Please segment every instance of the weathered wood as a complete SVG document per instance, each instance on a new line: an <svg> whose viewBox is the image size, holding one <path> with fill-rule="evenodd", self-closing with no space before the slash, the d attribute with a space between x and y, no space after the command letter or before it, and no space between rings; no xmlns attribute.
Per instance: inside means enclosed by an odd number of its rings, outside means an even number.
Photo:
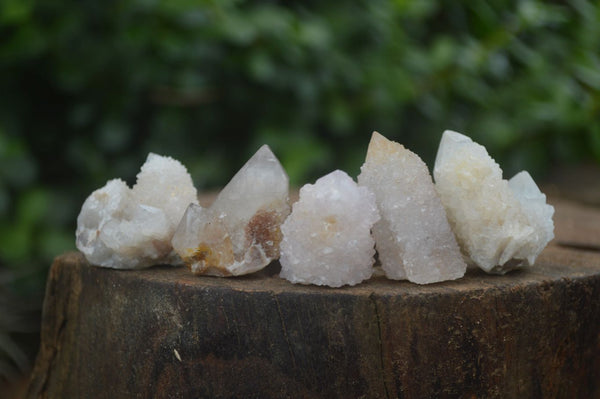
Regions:
<svg viewBox="0 0 600 399"><path fill-rule="evenodd" d="M140 271L120 271L91 267L79 253L68 253L56 259L49 274L42 324L42 341L27 397L72 398L84 397L111 398L306 398L361 397L370 398L483 397L600 398L600 253L556 244L545 249L535 267L503 276L490 276L471 268L462 280L424 286L377 277L361 285L337 289L293 285L273 274L277 264L258 274L237 278L196 277L183 268L157 267ZM583 210L559 207L557 214L557 241L577 244L567 213ZM587 235L585 248L595 247Z"/></svg>

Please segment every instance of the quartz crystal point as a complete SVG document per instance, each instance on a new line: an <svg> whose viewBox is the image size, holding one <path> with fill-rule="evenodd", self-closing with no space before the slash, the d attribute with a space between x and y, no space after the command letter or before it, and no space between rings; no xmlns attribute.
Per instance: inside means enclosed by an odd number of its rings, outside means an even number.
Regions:
<svg viewBox="0 0 600 399"><path fill-rule="evenodd" d="M366 279L370 278L373 272L374 241L370 233L371 227L379 218L374 195L365 187L360 187L344 172L337 170L317 180L314 185L308 184L301 188L298 201L293 205L292 213L282 226L283 238L281 245L281 257L280 261L282 268L280 276L294 283L325 285L338 288L343 285L355 285Z"/></svg>
<svg viewBox="0 0 600 399"><path fill-rule="evenodd" d="M440 142L434 169L436 186L446 210L451 224L464 253L476 264L487 272L501 274L525 264L533 265L537 256L553 237L553 207L547 204L545 195L541 193L528 172L521 172L508 181L502 179L502 171L499 166L488 154L484 147L474 142L468 137L452 131L445 131Z"/></svg>
<svg viewBox="0 0 600 399"><path fill-rule="evenodd" d="M389 140L375 131L368 147L366 159L358 179L359 185L367 187L375 193L378 208L382 219L374 226L373 231L380 262L387 277L393 279L406 279L417 284L426 284L461 278L467 269L455 238L447 219L444 208L438 196L426 165L418 156L398 143Z"/></svg>
<svg viewBox="0 0 600 399"><path fill-rule="evenodd" d="M203 208L198 205L190 205L179 225L172 241L174 248L194 274L221 276L241 275L258 271L279 257L279 244L281 240L280 226L290 212L288 199L289 189L289 179L281 165L268 146L264 145L247 162L220 193L210 208Z"/></svg>
<svg viewBox="0 0 600 399"><path fill-rule="evenodd" d="M110 180L105 186L93 192L85 201L77 220L76 241L77 248L83 253L91 264L118 269L136 269L164 263L181 263L180 259L172 250L171 239L179 221L190 203L197 203L197 192L185 167L176 160L150 153L137 176L137 183L130 189L125 182L119 179Z"/></svg>

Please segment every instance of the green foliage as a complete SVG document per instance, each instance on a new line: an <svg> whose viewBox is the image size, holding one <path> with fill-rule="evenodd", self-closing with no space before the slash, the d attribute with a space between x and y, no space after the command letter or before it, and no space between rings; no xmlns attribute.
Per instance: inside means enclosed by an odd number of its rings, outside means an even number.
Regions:
<svg viewBox="0 0 600 399"><path fill-rule="evenodd" d="M403 143L431 164L441 132L447 128L464 132L485 145L510 175L524 167L539 177L555 162L600 158L600 5L591 1L544 2L540 0L458 1L454 2L393 0L345 1L340 2L241 0L202 1L174 0L68 1L3 0L0 4L0 204L0 266L5 276L4 286L23 295L41 291L47 267L53 256L74 246L75 217L85 197L109 178L121 177L131 182L148 151L175 156L188 166L199 189L223 185L261 143L270 144L290 174L293 184L300 185L337 167L357 175L372 129Z"/></svg>

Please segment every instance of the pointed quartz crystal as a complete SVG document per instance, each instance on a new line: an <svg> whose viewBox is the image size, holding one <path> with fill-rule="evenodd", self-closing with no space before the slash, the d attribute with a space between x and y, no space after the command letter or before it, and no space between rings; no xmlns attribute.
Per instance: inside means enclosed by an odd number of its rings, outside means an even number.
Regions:
<svg viewBox="0 0 600 399"><path fill-rule="evenodd" d="M283 238L281 245L281 257L280 261L282 268L280 276L294 283L324 285L335 287L357 284L372 276L375 250L373 238L370 233L371 227L379 218L374 195L365 187L360 187L344 172L337 170L319 179L313 184L307 184L301 188L299 201L295 203L291 214L282 226Z"/></svg>
<svg viewBox="0 0 600 399"><path fill-rule="evenodd" d="M365 186L375 193L381 219L373 228L376 246L383 269L387 277L393 279L405 279L420 284L426 284L461 278L466 270L466 266L425 163L415 154L397 143L389 140L375 131L368 148L366 160L358 177L359 185Z"/></svg>
<svg viewBox="0 0 600 399"><path fill-rule="evenodd" d="M220 193L214 203L208 209L197 205L190 205L180 223L172 241L173 247L193 273L217 276L242 275L258 271L279 257L279 244L282 238L280 226L290 212L288 199L289 185L288 177L281 165L268 146L264 145L247 162Z"/></svg>
<svg viewBox="0 0 600 399"><path fill-rule="evenodd" d="M436 186L446 210L451 224L463 251L474 263L487 272L501 274L525 264L533 265L537 256L553 237L553 207L547 204L545 195L541 193L531 176L526 172L521 172L508 181L502 179L502 171L499 166L488 154L484 147L472 141L469 137L453 131L445 131L440 143L434 169Z"/></svg>
<svg viewBox="0 0 600 399"><path fill-rule="evenodd" d="M93 192L85 201L77 220L76 241L77 248L82 252L90 263L99 266L122 269L135 269L160 264L179 264L182 260L172 251L171 239L179 221L190 203L197 203L197 192L185 167L178 160L150 153L140 172L137 176L137 183L130 189L125 182L119 179L110 180L105 186Z"/></svg>

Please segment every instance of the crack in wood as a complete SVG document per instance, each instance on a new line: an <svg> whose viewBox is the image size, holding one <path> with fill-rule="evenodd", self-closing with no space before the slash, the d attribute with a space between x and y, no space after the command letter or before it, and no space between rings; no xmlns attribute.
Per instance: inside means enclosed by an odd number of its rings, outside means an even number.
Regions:
<svg viewBox="0 0 600 399"><path fill-rule="evenodd" d="M55 367L56 359L62 339L64 332L65 327L67 323L68 305L69 300L70 296L67 295L62 311L63 315L62 319L60 323L56 329L55 339L50 348L49 347L50 354L48 359L46 372L44 374L44 379L41 385L41 387L37 393L39 394L47 392L47 387L50 380L51 374Z"/></svg>
<svg viewBox="0 0 600 399"><path fill-rule="evenodd" d="M587 244L572 242L562 241L558 241L557 244L558 246L570 249L582 250L587 251L600 252L600 246L599 246L592 244Z"/></svg>
<svg viewBox="0 0 600 399"><path fill-rule="evenodd" d="M283 333L288 349L292 362L295 371L297 369L294 352L293 352L290 340L287 331L283 317L279 301L276 295L277 294L271 293L271 297L272 297L276 304L277 310Z"/></svg>
<svg viewBox="0 0 600 399"><path fill-rule="evenodd" d="M378 306L375 298L375 294L371 293L369 296L369 299L373 304L375 310L375 314L377 323L377 328L379 349L379 353L381 372L386 398L389 399L390 397L389 391L387 385L385 374L384 360L383 355L384 350L383 349L382 334L381 327L381 323Z"/></svg>

